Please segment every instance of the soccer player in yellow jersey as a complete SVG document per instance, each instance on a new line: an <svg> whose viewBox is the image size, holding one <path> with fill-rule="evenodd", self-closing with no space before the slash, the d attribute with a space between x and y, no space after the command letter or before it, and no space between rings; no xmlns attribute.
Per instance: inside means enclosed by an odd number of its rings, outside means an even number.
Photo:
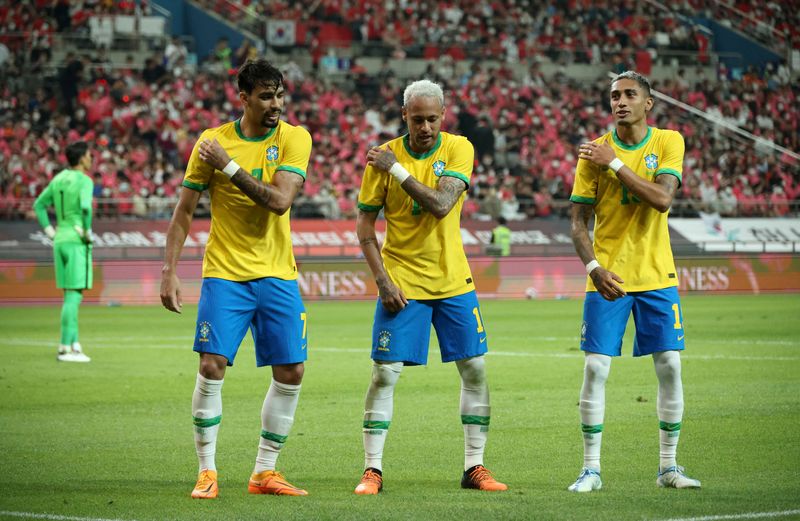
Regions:
<svg viewBox="0 0 800 521"><path fill-rule="evenodd" d="M580 397L580 412L584 442L584 465L579 477L568 489L575 492L590 492L601 488L600 453L605 405L605 383L609 374L611 357L620 355L623 336L629 317L633 311L636 334L633 349L634 356L652 355L658 382L657 408L660 428L660 461L657 486L676 488L700 488L700 482L686 476L675 460L684 406L679 352L684 349L684 332L675 266L670 245L667 214L675 194L681 183L684 143L680 133L649 127L646 118L654 103L648 79L636 72L628 71L617 76L611 84L610 103L616 128L592 142L581 144L572 196L571 234L577 253L585 265L588 276L581 334L581 348L585 353L584 379ZM595 216L594 241L590 240L587 226L593 212Z"/></svg>
<svg viewBox="0 0 800 521"><path fill-rule="evenodd" d="M411 83L404 91L402 116L408 127L408 134L369 150L358 201L357 234L365 257L379 289L373 326L372 347L373 371L366 398L363 428L365 471L354 493L365 495L378 493L382 488L382 453L393 410L393 390L404 365L421 365L427 362L431 323L436 330L443 362L455 361L461 377L461 415L465 436L465 471L462 477L461 487L495 491L506 490L507 486L496 481L482 463L490 417L489 393L485 375L483 354L487 352L486 337L472 276L461 241L460 212L473 168L473 147L466 138L439 131L445 112L443 91L440 86L426 79ZM386 222L386 239L381 251L376 238L375 221L382 208Z"/></svg>
<svg viewBox="0 0 800 521"><path fill-rule="evenodd" d="M257 366L272 365L272 381L263 404L261 416L262 427L255 467L247 490L255 494L306 495L306 491L289 484L274 466L294 420L306 358L306 315L297 284L297 270L290 237L289 209L304 182L311 149L311 138L307 130L279 120L284 107L285 88L282 73L265 60L248 61L239 69L237 79L243 114L240 119L203 132L190 156L179 200L168 228L165 261L162 271L161 300L166 309L180 313L182 304L176 267L201 192L208 189L211 202L211 226L203 262L203 276L194 347L201 357L192 403L196 450L199 461L199 475L192 498L216 498L218 491L215 457L217 433L222 416L221 388L227 365L231 365L248 328L254 338Z"/></svg>

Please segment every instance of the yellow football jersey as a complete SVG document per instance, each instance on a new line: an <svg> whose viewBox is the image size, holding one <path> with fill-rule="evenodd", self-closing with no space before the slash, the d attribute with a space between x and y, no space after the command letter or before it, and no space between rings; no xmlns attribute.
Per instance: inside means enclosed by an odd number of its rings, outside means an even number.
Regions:
<svg viewBox="0 0 800 521"><path fill-rule="evenodd" d="M460 216L464 198L463 194L449 213L439 220L421 208L390 174L367 166L364 173L357 205L363 211L376 212L383 208L386 221L386 236L382 251L384 265L390 278L404 293L407 298L420 300L452 297L474 290L474 284L461 239ZM421 183L435 189L441 176L451 176L460 179L468 186L472 175L474 151L470 142L464 137L440 132L435 147L422 154L413 153L405 135L386 143L396 155L399 163Z"/></svg>
<svg viewBox="0 0 800 521"><path fill-rule="evenodd" d="M576 168L575 182L570 201L594 205L595 221L593 246L596 258L603 267L619 275L624 282L623 287L627 292L655 290L679 285L670 243L667 213L661 213L639 200L622 184L611 169L599 167L589 161L580 159ZM612 146L618 158L639 176L651 182L659 175L674 175L681 182L684 151L684 140L678 132L649 127L646 136L640 143L630 146L620 141L614 130L597 139L596 143L606 142ZM591 279L587 276L587 291L596 291Z"/></svg>
<svg viewBox="0 0 800 521"><path fill-rule="evenodd" d="M228 177L199 158L197 143L187 166L183 186L198 191L209 190L211 205L211 225L203 262L203 277L213 277L236 281L244 281L267 277L293 280L297 278L297 269L292 248L289 211L280 216L257 205L230 181ZM282 121L265 135L252 138L244 137L238 120L203 132L198 141L216 138L232 159L253 176L266 183L270 182L277 171L287 171L305 177L310 155L312 141L308 130Z"/></svg>

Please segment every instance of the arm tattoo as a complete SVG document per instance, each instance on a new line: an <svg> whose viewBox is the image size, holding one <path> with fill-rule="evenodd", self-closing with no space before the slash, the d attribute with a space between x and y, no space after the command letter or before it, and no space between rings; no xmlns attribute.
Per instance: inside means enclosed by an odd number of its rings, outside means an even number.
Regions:
<svg viewBox="0 0 800 521"><path fill-rule="evenodd" d="M665 188L667 192L670 196L670 198L674 198L677 191L679 187L679 181L677 177L673 175L667 174L663 174L656 177L656 182L660 185Z"/></svg>
<svg viewBox="0 0 800 521"><path fill-rule="evenodd" d="M240 168L231 178L232 183L236 186L246 195L258 205L270 209L269 203L273 196L274 188L269 185L259 181L247 173L244 169Z"/></svg>
<svg viewBox="0 0 800 521"><path fill-rule="evenodd" d="M576 252L584 264L588 263L594 256L594 252L591 240L590 241L588 230L588 223L594 210L592 205L577 203L572 203L571 231L571 236Z"/></svg>
<svg viewBox="0 0 800 521"><path fill-rule="evenodd" d="M441 177L437 188L433 189L411 178L401 186L424 209L438 218L442 218L448 214L458 200L462 192L466 190L466 185L462 180L449 176Z"/></svg>

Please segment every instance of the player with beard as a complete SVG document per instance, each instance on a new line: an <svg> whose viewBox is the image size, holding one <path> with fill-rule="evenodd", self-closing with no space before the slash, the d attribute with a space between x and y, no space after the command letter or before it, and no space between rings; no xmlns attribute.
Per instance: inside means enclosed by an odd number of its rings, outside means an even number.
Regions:
<svg viewBox="0 0 800 521"><path fill-rule="evenodd" d="M293 255L288 211L304 182L312 144L308 130L279 120L284 107L285 89L281 72L264 59L246 62L238 71L237 80L243 111L241 119L202 132L188 161L182 192L169 225L160 294L163 305L170 311L181 313L182 299L176 267L201 193L208 189L211 203L211 226L203 261L203 275L194 346L200 358L192 405L195 444L199 463L199 474L192 498L215 498L219 494L215 459L217 435L222 415L221 389L227 365L231 366L248 328L253 334L257 366L272 366L272 380L262 407L260 443L248 489L252 494L307 495L306 491L292 485L275 469L277 457L289 434L296 408L307 355L306 314L297 283L297 266Z"/></svg>
<svg viewBox="0 0 800 521"><path fill-rule="evenodd" d="M379 290L373 322L372 345L373 369L366 397L362 431L365 456L364 473L354 492L360 495L377 495L383 488L383 450L393 415L393 393L403 367L427 364L431 325L436 329L442 362L454 362L461 379L460 412L465 439L464 470L461 479L461 487L486 491L505 491L508 487L494 478L484 465L484 454L490 422L490 403L484 356L487 351L487 335L481 315L474 282L461 239L460 214L472 174L474 158L473 145L464 137L440 131L445 114L444 95L441 86L428 80L420 80L410 84L404 91L402 116L409 132L369 151L358 200L357 234L363 253ZM377 240L375 222L382 209L386 223L386 236L382 249Z"/></svg>

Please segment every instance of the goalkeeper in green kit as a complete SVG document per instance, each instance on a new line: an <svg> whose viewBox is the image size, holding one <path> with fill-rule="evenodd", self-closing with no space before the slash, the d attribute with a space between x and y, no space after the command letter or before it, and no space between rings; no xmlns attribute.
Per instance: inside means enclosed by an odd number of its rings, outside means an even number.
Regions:
<svg viewBox="0 0 800 521"><path fill-rule="evenodd" d="M49 238L53 240L54 263L57 288L64 290L64 301L61 313L61 338L58 350L58 360L66 362L89 362L90 358L84 354L78 339L78 313L83 290L92 288L92 259L91 230L93 182L86 173L92 165L92 156L87 143L80 141L67 146L66 154L70 167L58 173L35 201L33 207L40 224ZM52 228L48 214L48 207L54 207L58 227Z"/></svg>

